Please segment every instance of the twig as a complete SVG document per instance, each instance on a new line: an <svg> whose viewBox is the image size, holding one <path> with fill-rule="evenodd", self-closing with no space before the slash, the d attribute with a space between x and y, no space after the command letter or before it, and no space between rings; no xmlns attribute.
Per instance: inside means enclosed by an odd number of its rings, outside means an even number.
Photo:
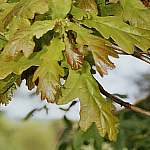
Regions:
<svg viewBox="0 0 150 150"><path fill-rule="evenodd" d="M112 48L116 50L118 53L119 54L125 55L129 55L137 58L149 64L150 64L150 57L149 53L138 52L136 51L132 54L131 54L124 52L124 50L118 46L117 46L113 44L111 46L107 45L107 46Z"/></svg>
<svg viewBox="0 0 150 150"><path fill-rule="evenodd" d="M69 111L71 107L75 105L78 101L74 100L69 106L68 108L64 108L60 107L59 109L67 112L68 111Z"/></svg>
<svg viewBox="0 0 150 150"><path fill-rule="evenodd" d="M33 116L34 113L40 111L44 109L46 110L46 113L48 113L48 109L46 105L40 108L36 108L31 111L25 116L23 120L25 121L29 119L29 118Z"/></svg>
<svg viewBox="0 0 150 150"><path fill-rule="evenodd" d="M104 88L99 84L101 83L97 82L98 83L100 92L108 98L121 105L121 106L125 106L124 107L131 110L145 115L150 117L150 112L148 111L133 105L127 102L125 102L119 98L111 94L104 90Z"/></svg>

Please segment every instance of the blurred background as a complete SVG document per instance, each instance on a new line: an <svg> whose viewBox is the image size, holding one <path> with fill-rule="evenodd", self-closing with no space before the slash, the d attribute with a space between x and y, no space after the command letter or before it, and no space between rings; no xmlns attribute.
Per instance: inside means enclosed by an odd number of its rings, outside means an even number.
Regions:
<svg viewBox="0 0 150 150"><path fill-rule="evenodd" d="M13 97L11 102L7 106L1 105L0 108L0 150L34 150L32 149L41 150L73 150L71 149L80 150L110 150L125 150L129 149L136 150L150 150L150 132L149 128L150 120L149 118L140 114L121 109L119 105L115 104L119 112L118 116L120 119L120 130L117 142L114 143L107 141L107 139L100 137L94 124L91 127L85 134L78 127L77 122L79 119L80 103L78 99L76 99L76 103L71 107L69 107L71 103L61 106L55 104L51 104L40 100L40 95L36 97L35 93L36 89L29 91L25 84L25 79L17 90ZM146 63L131 56L121 56L120 59L112 59L116 66L115 70L110 70L107 76L105 76L102 78L97 74L93 76L103 85L103 86L109 93L116 94L121 97L125 101L127 101L133 104L136 104L150 111L150 65L146 64Z"/></svg>

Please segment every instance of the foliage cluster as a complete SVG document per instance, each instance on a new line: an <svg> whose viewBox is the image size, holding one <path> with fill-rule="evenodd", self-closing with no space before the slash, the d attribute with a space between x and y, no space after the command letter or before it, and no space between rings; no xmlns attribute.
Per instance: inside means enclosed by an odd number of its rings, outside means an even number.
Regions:
<svg viewBox="0 0 150 150"><path fill-rule="evenodd" d="M126 54L131 54L137 51L147 52L150 47L150 18L150 10L144 6L140 0L121 0L117 1L93 0L7 0L0 0L0 103L4 104L8 104L16 83L18 86L22 80L26 79L28 88L32 90L36 84L37 88L37 93L41 93L41 99L47 99L47 101L59 104L64 104L78 97L81 103L80 121L79 124L82 130L87 130L94 121L100 133L103 137L106 136L111 140L115 140L118 132L117 128L118 120L116 116L114 115L115 109L111 102L107 100L100 94L97 81L93 77L95 70L91 67L94 65L101 76L107 74L107 69L112 69L116 66L110 61L109 56L118 58L118 53L114 48L114 46L119 46ZM64 80L64 85L60 80Z"/></svg>

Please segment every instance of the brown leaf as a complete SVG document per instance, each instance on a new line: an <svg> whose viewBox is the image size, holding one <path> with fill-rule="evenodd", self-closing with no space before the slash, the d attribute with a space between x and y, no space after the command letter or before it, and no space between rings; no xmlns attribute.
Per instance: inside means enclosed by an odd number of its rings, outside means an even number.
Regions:
<svg viewBox="0 0 150 150"><path fill-rule="evenodd" d="M97 9L97 5L95 1L95 0L80 0L79 7L84 10L88 12L95 12L97 15L98 11Z"/></svg>
<svg viewBox="0 0 150 150"><path fill-rule="evenodd" d="M77 34L76 39L76 43L83 46L86 46L88 50L90 50L92 52L96 67L97 67L97 69L101 75L102 77L105 74L107 74L107 69L110 68L110 69L114 68L114 64L109 60L108 56L112 56L113 57L118 58L118 56L116 52L112 49L110 48L112 44L108 41L104 39L101 37L93 35L90 31L78 25L77 25L70 23L69 30L75 31ZM84 51L86 51L85 49Z"/></svg>
<svg viewBox="0 0 150 150"><path fill-rule="evenodd" d="M114 63L111 62L109 58L109 56L114 56L112 57L118 58L118 56L116 52L112 50L108 47L104 45L100 45L99 47L95 46L90 46L91 51L92 51L95 62L96 67L98 72L99 72L101 76L106 75L108 74L107 70L110 69L116 68L115 67Z"/></svg>
<svg viewBox="0 0 150 150"><path fill-rule="evenodd" d="M73 68L71 69L75 69L75 70L80 68L83 62L84 58L84 56L82 52L83 47L81 46L82 47L78 47L75 45L70 43L68 38L66 38L65 41L65 53L67 60L68 64Z"/></svg>
<svg viewBox="0 0 150 150"><path fill-rule="evenodd" d="M147 7L150 7L150 1L148 0L142 0L143 4Z"/></svg>

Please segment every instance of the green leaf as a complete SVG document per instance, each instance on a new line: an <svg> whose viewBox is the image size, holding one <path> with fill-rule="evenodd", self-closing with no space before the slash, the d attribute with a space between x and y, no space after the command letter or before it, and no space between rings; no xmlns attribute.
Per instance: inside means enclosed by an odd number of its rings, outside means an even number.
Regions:
<svg viewBox="0 0 150 150"><path fill-rule="evenodd" d="M91 126L94 121L101 135L104 136L108 135L109 140L115 140L117 135L117 125L118 119L114 116L112 112L114 109L114 107L110 101L106 101L100 94L98 86L95 80L92 76L90 72L90 67L86 62L83 66L82 71L77 71L71 70L69 71L69 75L62 90L62 98L60 98L58 102L59 104L63 104L67 103L73 99L78 97L80 100L81 107L80 114L80 120L79 124L81 128L85 131L86 130Z"/></svg>
<svg viewBox="0 0 150 150"><path fill-rule="evenodd" d="M18 53L23 52L26 57L28 57L33 52L35 44L33 41L33 36L36 36L36 38L39 38L48 31L53 29L55 25L55 21L50 20L38 21L37 21L30 26L30 24L28 20L20 19L15 19L18 21L14 21L14 23L10 30L10 33L8 34L15 33L12 35L10 35L10 38L4 49L2 53L7 57L14 59L18 54ZM11 30L14 29L15 31Z"/></svg>
<svg viewBox="0 0 150 150"><path fill-rule="evenodd" d="M115 65L110 61L108 56L112 56L116 58L118 58L118 56L116 52L114 51L109 47L107 46L111 46L111 43L110 43L104 39L100 38L102 37L95 36L90 33L91 31L84 28L80 26L73 24L70 23L69 29L70 29L76 32L77 34L77 38L76 40L78 44L84 46L84 45L88 45L88 50L90 50L92 52L96 67L98 71L101 75L102 76L107 74L107 70L115 68Z"/></svg>
<svg viewBox="0 0 150 150"><path fill-rule="evenodd" d="M130 24L135 26L141 28L145 29L150 30L150 9L145 7L141 1L139 0L120 0L120 3L123 9L122 15L125 21L129 21Z"/></svg>
<svg viewBox="0 0 150 150"><path fill-rule="evenodd" d="M8 75L5 79L1 80L0 81L0 104L4 104L7 105L11 99L14 91L16 88L15 82L18 77L19 76L13 75L15 74L12 74Z"/></svg>
<svg viewBox="0 0 150 150"><path fill-rule="evenodd" d="M51 11L51 14L53 19L58 18L65 18L66 16L69 12L71 8L72 4L72 0L48 0L49 2L49 7Z"/></svg>
<svg viewBox="0 0 150 150"><path fill-rule="evenodd" d="M108 4L104 6L101 8L101 6L99 6L101 10L101 16L120 16L121 11L122 13L122 8L119 3L108 3Z"/></svg>
<svg viewBox="0 0 150 150"><path fill-rule="evenodd" d="M40 64L40 58L39 60L40 55L44 52L37 52L39 53L34 52L29 58L27 58L24 56L22 56L15 60L9 60L1 56L3 55L0 55L0 79L3 79L13 72L14 73L18 75L19 75L25 70L32 66L39 66Z"/></svg>
<svg viewBox="0 0 150 150"><path fill-rule="evenodd" d="M107 39L112 38L122 49L128 53L133 53L134 51L134 47L136 46L142 50L145 51L147 51L149 47L150 49L150 41L149 43L150 37L150 31L142 29L137 28L129 25L123 22L119 17L111 16L103 17L93 16L93 19L89 20L85 20L81 22L85 23L83 24L91 28L95 28L98 31Z"/></svg>
<svg viewBox="0 0 150 150"><path fill-rule="evenodd" d="M47 49L47 52L41 57L42 61L42 62L39 67L36 71L33 78L33 81L36 81L38 78L38 83L37 92L40 93L41 93L41 99L47 99L49 103L50 102L55 102L55 100L57 100L61 93L60 90L61 83L60 82L60 76L63 76L64 72L63 68L58 64L58 60L59 61L63 59L62 50L66 49L65 48L64 43L60 40L62 39L54 38L51 43L46 49Z"/></svg>
<svg viewBox="0 0 150 150"><path fill-rule="evenodd" d="M4 11L2 15L3 15L1 19L0 17L0 22L1 22L4 28L10 23L14 16L23 17L21 18L29 19L33 19L35 14L43 14L48 11L48 0L21 0L21 1L15 4L13 4L9 3L10 7L6 12ZM15 5L13 6L10 5Z"/></svg>
<svg viewBox="0 0 150 150"><path fill-rule="evenodd" d="M82 20L83 18L87 16L87 13L83 10L77 7L73 6L72 7L71 12L70 12L73 16L75 18L78 20Z"/></svg>
<svg viewBox="0 0 150 150"><path fill-rule="evenodd" d="M16 4L17 3L11 3L1 2L0 5L0 32L3 32L5 27L6 27L12 18L13 17L8 17L7 15L12 11Z"/></svg>
<svg viewBox="0 0 150 150"><path fill-rule="evenodd" d="M34 22L35 23L31 26L30 31L31 32L33 32L31 33L37 37L35 38L39 38L38 39L44 34L48 31L53 29L55 25L55 22L57 21L53 20L46 20L42 21L38 21Z"/></svg>
<svg viewBox="0 0 150 150"><path fill-rule="evenodd" d="M17 17L14 16L11 22L7 27L7 31L4 32L4 34L5 38L9 41L12 37L13 39L14 34L19 31L23 29L25 29L29 27L30 27L30 23L29 20L23 18Z"/></svg>
<svg viewBox="0 0 150 150"><path fill-rule="evenodd" d="M17 16L20 16L24 18L33 19L35 14L43 14L47 12L48 10L48 0L41 0L43 1L39 0L21 0L14 9L14 10L17 14Z"/></svg>

